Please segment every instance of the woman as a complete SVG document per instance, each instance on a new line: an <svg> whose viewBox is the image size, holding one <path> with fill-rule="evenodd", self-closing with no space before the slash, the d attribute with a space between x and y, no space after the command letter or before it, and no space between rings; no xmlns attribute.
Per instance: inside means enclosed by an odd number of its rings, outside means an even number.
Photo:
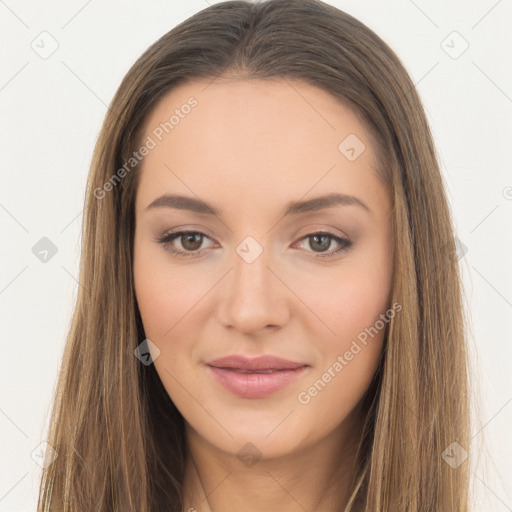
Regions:
<svg viewBox="0 0 512 512"><path fill-rule="evenodd" d="M466 354L461 293L452 222L428 124L414 85L396 55L376 34L347 14L317 0L271 0L256 4L243 1L221 2L194 15L152 44L128 72L110 105L94 154L86 194L79 293L64 356L48 441L59 456L44 470L38 510L168 511L287 510L410 512L467 511L468 464L464 455L469 443Z"/></svg>

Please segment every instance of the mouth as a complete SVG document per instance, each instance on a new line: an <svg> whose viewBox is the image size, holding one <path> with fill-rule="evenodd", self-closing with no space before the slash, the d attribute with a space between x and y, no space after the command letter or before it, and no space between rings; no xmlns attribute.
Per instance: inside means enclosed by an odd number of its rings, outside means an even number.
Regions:
<svg viewBox="0 0 512 512"><path fill-rule="evenodd" d="M214 367L224 370L227 370L239 373L246 374L265 374L278 372L287 371L287 370L282 368L276 369L272 369L250 370L245 370L237 368Z"/></svg>
<svg viewBox="0 0 512 512"><path fill-rule="evenodd" d="M239 355L233 355L209 361L207 364L214 367L242 371L248 371L259 372L270 371L291 370L306 366L308 366L306 363L298 362L281 358L276 356L266 355L253 358L249 358Z"/></svg>
<svg viewBox="0 0 512 512"><path fill-rule="evenodd" d="M265 398L283 389L305 374L309 368L308 364L295 362L269 356L264 356L253 360L237 356L232 356L213 361L206 365L215 381L234 395L244 398Z"/></svg>

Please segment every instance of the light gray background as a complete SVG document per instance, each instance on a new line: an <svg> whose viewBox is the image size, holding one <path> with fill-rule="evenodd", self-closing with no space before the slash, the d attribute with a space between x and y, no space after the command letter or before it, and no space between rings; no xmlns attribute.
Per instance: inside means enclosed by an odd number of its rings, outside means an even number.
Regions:
<svg viewBox="0 0 512 512"><path fill-rule="evenodd" d="M154 41L178 23L208 5L208 1L90 1L47 2L0 0L2 74L0 78L2 170L0 217L2 229L0 292L2 339L0 418L1 446L0 511L34 511L41 470L36 461L40 442L45 439L51 401L77 288L82 202L92 150L109 102L129 66ZM400 0L386 1L332 0L328 2L357 17L387 41L406 65L424 102L437 145L460 240L468 250L459 261L463 271L468 307L473 320L470 342L476 373L473 381L479 390L472 444L467 448L472 466L475 511L512 511L512 453L509 430L512 423L511 343L512 293L512 192L511 153L512 141L511 0L453 1ZM42 237L49 237L59 251L44 264L31 250ZM46 56L54 43L56 52Z"/></svg>

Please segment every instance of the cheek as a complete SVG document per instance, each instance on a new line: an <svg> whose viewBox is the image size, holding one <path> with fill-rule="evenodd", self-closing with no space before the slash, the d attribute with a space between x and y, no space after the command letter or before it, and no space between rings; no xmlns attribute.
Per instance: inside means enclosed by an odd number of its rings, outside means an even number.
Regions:
<svg viewBox="0 0 512 512"><path fill-rule="evenodd" d="M138 305L147 338L161 339L174 323L173 319L175 308L174 294L169 293L165 281L158 272L157 268L145 265L143 261L134 266L134 275L135 291Z"/></svg>
<svg viewBox="0 0 512 512"><path fill-rule="evenodd" d="M373 263L368 265L356 261L353 265L344 265L330 272L302 281L302 286L296 288L298 295L307 298L306 303L311 314L307 313L303 318L309 318L308 330L317 332L324 341L323 348L327 347L326 353L341 348L348 340L356 337L366 328L372 326L389 307L391 284L391 273L389 267L383 272Z"/></svg>
<svg viewBox="0 0 512 512"><path fill-rule="evenodd" d="M384 322L381 315L385 315L389 307L387 288L376 289L376 282L368 273L359 276L352 274L344 279L338 291L330 295L329 300L318 307L329 330L323 325L310 328L311 332L317 331L319 341L316 346L320 362L315 376L326 382L334 382L329 386L339 388L340 396L344 396L348 393L362 393L376 369L381 354L384 337L389 320Z"/></svg>
<svg viewBox="0 0 512 512"><path fill-rule="evenodd" d="M198 339L197 322L190 322L193 312L193 308L199 298L205 294L205 283L198 284L198 280L184 280L181 273L174 270L168 261L161 261L161 256L142 247L136 254L133 268L135 292L146 337L154 343L160 351L153 364L169 396L182 407L187 407L187 394L183 392L182 384L186 383L193 371L191 353L194 345L193 340Z"/></svg>
<svg viewBox="0 0 512 512"><path fill-rule="evenodd" d="M187 323L187 313L193 308L212 285L208 277L198 272L196 279L184 278L184 273L176 266L171 265L165 253L161 249L156 251L145 247L136 248L133 267L135 292L144 327L148 338L153 337L161 342L171 337L182 325Z"/></svg>
<svg viewBox="0 0 512 512"><path fill-rule="evenodd" d="M341 424L359 402L368 388L376 371L382 351L385 334L390 319L386 315L389 306L387 288L376 290L374 280L370 275L356 276L352 274L343 281L344 285L338 292L331 295L320 310L327 318L326 323L335 334L329 333L323 325L311 329L312 334L318 333L316 346L318 362L311 376L304 384L296 398L304 418L323 418L322 431L327 432ZM388 320L383 322L381 314Z"/></svg>
<svg viewBox="0 0 512 512"><path fill-rule="evenodd" d="M309 286L308 304L315 313L308 328L310 333L317 333L315 346L319 363L303 391L299 404L310 405L312 409L325 412L332 409L332 404L336 403L339 408L336 413L329 416L334 423L341 420L358 402L368 387L378 366L387 327L394 314L389 312L392 275L388 253L373 251L371 256L354 259L349 266L348 258L345 265L315 283L314 287Z"/></svg>

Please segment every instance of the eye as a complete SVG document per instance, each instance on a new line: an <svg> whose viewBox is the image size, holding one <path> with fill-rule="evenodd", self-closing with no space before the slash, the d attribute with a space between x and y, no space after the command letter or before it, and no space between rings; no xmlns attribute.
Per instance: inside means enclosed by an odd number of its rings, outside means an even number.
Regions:
<svg viewBox="0 0 512 512"><path fill-rule="evenodd" d="M309 234L301 238L301 240L309 240L309 246L316 253L315 257L322 258L326 258L333 257L341 252L348 251L352 245L351 241L345 238L341 237L329 232L324 232L322 231ZM332 241L334 241L338 244L339 248L335 250L326 251L331 245ZM317 251L318 248L320 252Z"/></svg>
<svg viewBox="0 0 512 512"><path fill-rule="evenodd" d="M164 246L165 250L181 258L195 257L203 253L206 249L201 247L205 239L212 239L205 234L199 231L179 231L172 233L168 233L157 239L156 241ZM299 240L301 242L309 239L309 247L316 253L315 257L320 258L326 258L333 257L339 253L346 251L352 246L352 242L345 238L341 237L329 232L320 231L306 235ZM338 244L339 248L335 250L326 250L330 248L333 241ZM177 249L174 244L177 239L180 243L182 249Z"/></svg>
<svg viewBox="0 0 512 512"><path fill-rule="evenodd" d="M180 231L178 232L166 234L157 240L158 243L162 244L167 251L179 257L193 257L202 253L204 249L199 250L204 239L211 239L204 233L197 231ZM172 244L177 238L184 250L177 249Z"/></svg>

